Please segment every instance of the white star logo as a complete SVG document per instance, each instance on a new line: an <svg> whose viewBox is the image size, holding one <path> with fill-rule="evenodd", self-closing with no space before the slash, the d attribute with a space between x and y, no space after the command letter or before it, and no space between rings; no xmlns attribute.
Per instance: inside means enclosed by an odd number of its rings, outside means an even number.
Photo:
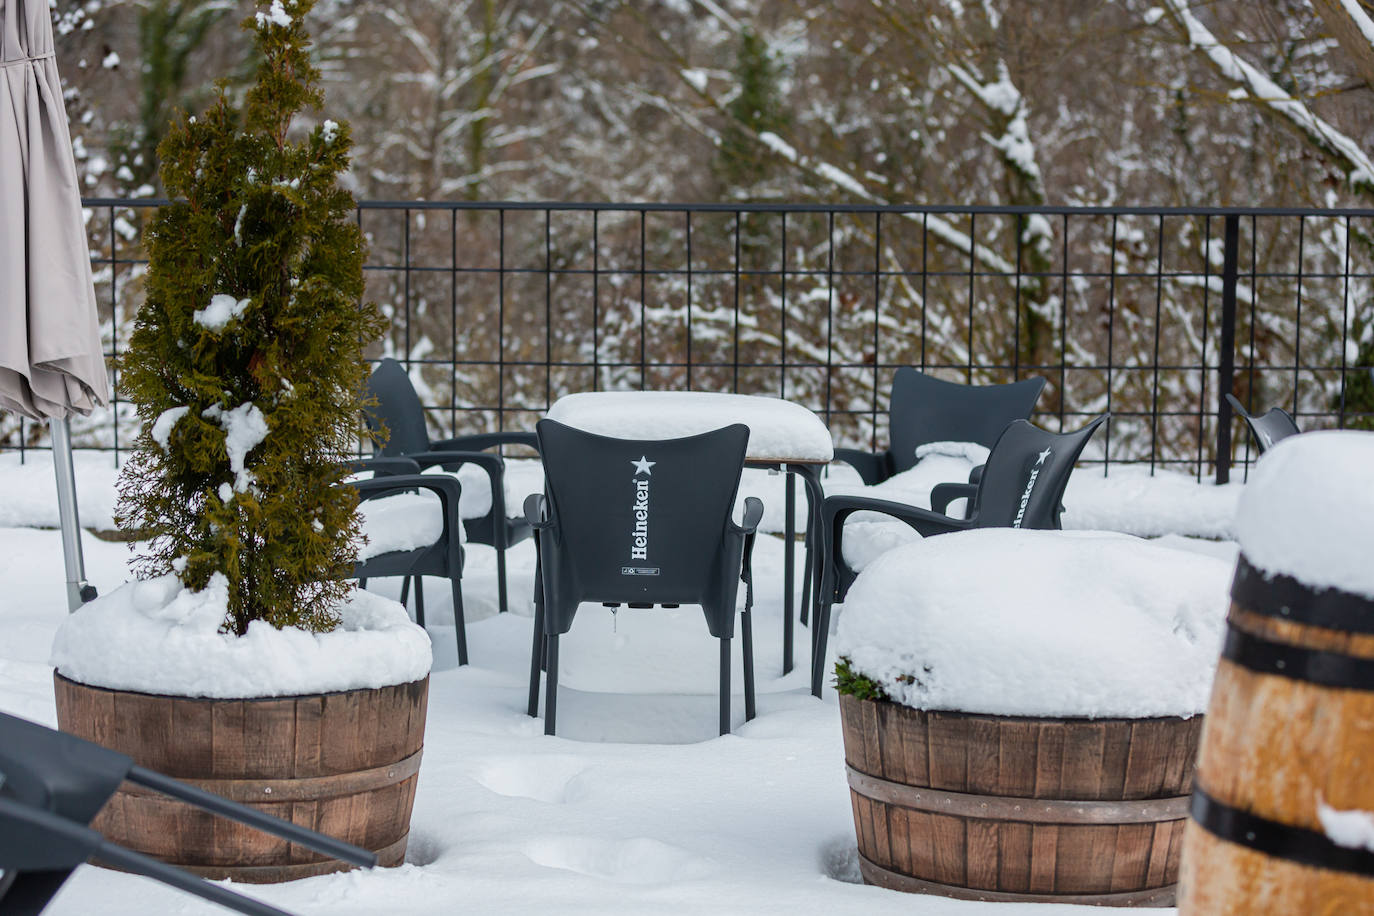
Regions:
<svg viewBox="0 0 1374 916"><path fill-rule="evenodd" d="M1038 459L1036 463L1036 467L1044 464L1044 463L1052 453L1052 449L1048 447L1042 452L1038 453Z"/></svg>
<svg viewBox="0 0 1374 916"><path fill-rule="evenodd" d="M647 456L643 456L638 460L632 460L631 462L636 468L635 476L641 473L647 475L651 475L651 468L657 462L647 460Z"/></svg>

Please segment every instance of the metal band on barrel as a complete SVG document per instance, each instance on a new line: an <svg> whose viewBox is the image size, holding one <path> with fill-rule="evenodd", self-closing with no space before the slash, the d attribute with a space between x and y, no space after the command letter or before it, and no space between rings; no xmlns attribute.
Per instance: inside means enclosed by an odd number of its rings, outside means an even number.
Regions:
<svg viewBox="0 0 1374 916"><path fill-rule="evenodd" d="M1221 657L1252 671L1333 688L1374 691L1374 659L1357 657L1341 653L1317 650L1272 641L1241 630L1232 623L1228 623L1228 630Z"/></svg>
<svg viewBox="0 0 1374 916"><path fill-rule="evenodd" d="M1254 567L1242 553L1239 557L1231 592L1232 599L1242 608L1264 615L1325 628L1356 633L1374 634L1374 600L1334 588L1318 589L1305 585L1293 577L1282 574L1268 574Z"/></svg>
<svg viewBox="0 0 1374 916"><path fill-rule="evenodd" d="M1300 864L1374 878L1374 852L1337 845L1323 833L1270 820L1224 804L1209 796L1200 787L1195 790L1190 815L1199 826L1221 839L1273 857Z"/></svg>

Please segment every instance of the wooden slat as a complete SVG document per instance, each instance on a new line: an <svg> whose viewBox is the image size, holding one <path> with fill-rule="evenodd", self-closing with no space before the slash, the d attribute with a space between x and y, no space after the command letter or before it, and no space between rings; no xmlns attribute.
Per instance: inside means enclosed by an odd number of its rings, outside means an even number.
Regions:
<svg viewBox="0 0 1374 916"><path fill-rule="evenodd" d="M931 787L953 791L965 791L968 781L967 724L958 714L931 713L928 722L930 782Z"/></svg>
<svg viewBox="0 0 1374 916"><path fill-rule="evenodd" d="M980 889L995 890L999 889L1000 861L999 832L1001 825L993 822L971 820L966 823L967 839L966 847L967 863L966 886Z"/></svg>
<svg viewBox="0 0 1374 916"><path fill-rule="evenodd" d="M1101 775L1105 745L1105 726L1100 723L1075 723L1066 727L1060 794L1056 797L1070 799L1096 799L1100 797Z"/></svg>
<svg viewBox="0 0 1374 916"><path fill-rule="evenodd" d="M930 815L930 824L932 843L934 848L935 880L941 883L965 886L967 881L967 837L965 822L962 818L947 817L939 815Z"/></svg>
<svg viewBox="0 0 1374 916"><path fill-rule="evenodd" d="M1034 798L1059 798L1062 781L1065 732L1065 727L1062 723L1049 722L1038 725L1037 751Z"/></svg>
<svg viewBox="0 0 1374 916"><path fill-rule="evenodd" d="M1030 892L1032 835L1032 825L1018 823L1006 822L999 825L999 860L998 889L1007 892Z"/></svg>
<svg viewBox="0 0 1374 916"><path fill-rule="evenodd" d="M1059 827L1051 825L1034 825L1032 829L1031 844L1031 863L1029 889L1030 893L1047 894L1055 891L1055 878L1059 845Z"/></svg>
<svg viewBox="0 0 1374 916"><path fill-rule="evenodd" d="M967 773L966 792L996 795L1005 795L1000 779L1001 725L990 717L970 718L966 734Z"/></svg>

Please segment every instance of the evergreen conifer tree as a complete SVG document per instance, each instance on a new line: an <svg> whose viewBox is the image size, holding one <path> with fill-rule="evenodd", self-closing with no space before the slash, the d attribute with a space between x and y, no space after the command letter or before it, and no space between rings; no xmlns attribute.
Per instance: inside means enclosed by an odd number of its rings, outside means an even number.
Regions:
<svg viewBox="0 0 1374 916"><path fill-rule="evenodd" d="M159 148L163 186L178 202L161 209L147 232L149 263L146 300L120 367L122 385L138 408L144 431L120 482L119 524L149 542L137 565L140 576L175 573L190 590L202 590L218 572L230 583L227 631L242 635L254 619L321 632L335 627L356 552L356 493L338 485L347 472L341 464L359 435L365 368L361 349L383 331L383 319L373 303L363 304L363 240L352 217L354 201L336 182L349 163L348 126L325 120L307 134L290 131L301 108L323 106L303 19L315 0L274 0L243 23L253 34L262 63L241 107L231 103L223 83L206 112L174 123Z"/></svg>

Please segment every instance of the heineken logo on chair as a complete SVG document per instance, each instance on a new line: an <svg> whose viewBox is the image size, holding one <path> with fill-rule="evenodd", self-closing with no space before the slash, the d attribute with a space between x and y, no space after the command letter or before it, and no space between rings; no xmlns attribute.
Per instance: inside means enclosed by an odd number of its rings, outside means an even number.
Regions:
<svg viewBox="0 0 1374 916"><path fill-rule="evenodd" d="M632 479L634 485L632 512L634 522L631 534L630 560L647 560L649 537L649 494L652 470L656 462L648 460L646 455L637 460L630 460L635 469ZM621 567L621 575L644 576L656 576L660 574L660 568L630 565Z"/></svg>
<svg viewBox="0 0 1374 916"><path fill-rule="evenodd" d="M1052 449L1048 447L1043 451L1038 453L1037 460L1032 468L1024 491L1020 499L1017 513L1011 527L1020 528L1030 499L1036 484L1042 466L1052 453Z"/></svg>

